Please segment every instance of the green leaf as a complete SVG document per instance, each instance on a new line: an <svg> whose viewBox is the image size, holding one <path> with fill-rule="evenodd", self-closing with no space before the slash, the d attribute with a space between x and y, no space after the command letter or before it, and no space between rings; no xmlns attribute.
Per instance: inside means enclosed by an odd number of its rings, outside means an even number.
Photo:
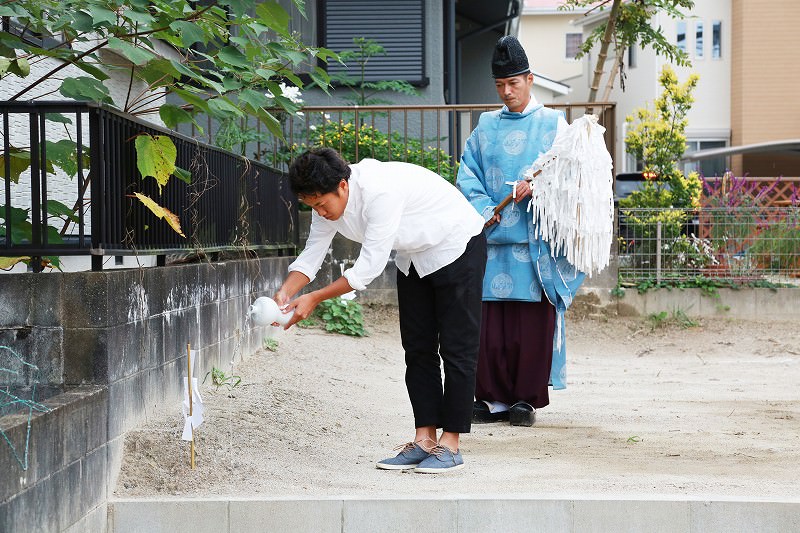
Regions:
<svg viewBox="0 0 800 533"><path fill-rule="evenodd" d="M174 173L175 177L186 183L190 185L192 180L191 172L176 166Z"/></svg>
<svg viewBox="0 0 800 533"><path fill-rule="evenodd" d="M55 200L47 200L47 212L51 215L58 217L66 217L75 222L79 222L79 218L73 209L70 208L64 204Z"/></svg>
<svg viewBox="0 0 800 533"><path fill-rule="evenodd" d="M180 97L189 104L193 105L196 109L196 111L203 111L208 112L208 105L207 100L198 95L191 92L187 90L183 89L173 88L172 92Z"/></svg>
<svg viewBox="0 0 800 533"><path fill-rule="evenodd" d="M208 38L206 34L201 27L194 23L181 20L171 22L170 28L179 33L182 43L185 48L188 48L197 43L207 44Z"/></svg>
<svg viewBox="0 0 800 533"><path fill-rule="evenodd" d="M143 48L134 45L129 42L111 36L108 40L108 48L114 50L127 59L132 63L136 65L142 65L155 58L155 54Z"/></svg>
<svg viewBox="0 0 800 533"><path fill-rule="evenodd" d="M288 36L289 32L288 28L289 16L287 12L275 1L267 1L259 4L256 8L256 15L262 23L268 26L281 35Z"/></svg>
<svg viewBox="0 0 800 533"><path fill-rule="evenodd" d="M148 134L143 134L136 137L135 142L135 146L137 153L137 167L143 178L150 177L155 178L159 186L159 192L168 181L170 176L175 172L175 163L177 155L177 150L172 140L166 136L152 136Z"/></svg>
<svg viewBox="0 0 800 533"><path fill-rule="evenodd" d="M91 31L93 28L93 20L92 16L84 12L79 10L72 13L71 16L71 22L70 27L75 30L81 33L85 33Z"/></svg>
<svg viewBox="0 0 800 533"><path fill-rule="evenodd" d="M269 104L269 100L263 92L259 92L251 89L243 89L238 96L239 102L249 104L254 110Z"/></svg>
<svg viewBox="0 0 800 533"><path fill-rule="evenodd" d="M259 108L256 112L258 117L261 121L273 135L280 139L284 138L280 122L269 112L263 108Z"/></svg>
<svg viewBox="0 0 800 533"><path fill-rule="evenodd" d="M74 63L77 67L98 80L103 81L109 79L109 75L107 74L101 69L92 64L85 61L79 61Z"/></svg>
<svg viewBox="0 0 800 533"><path fill-rule="evenodd" d="M15 148L11 148L10 151L10 178L13 183L19 183L20 175L30 167L30 151ZM0 177L7 180L9 177L5 175L6 167L5 153L0 153Z"/></svg>
<svg viewBox="0 0 800 533"><path fill-rule="evenodd" d="M225 97L216 97L218 98L211 99L207 101L210 114L215 117L222 118L230 117L232 115L239 117L243 116L245 114L236 106Z"/></svg>
<svg viewBox="0 0 800 533"><path fill-rule="evenodd" d="M116 26L117 20L116 13L110 10L97 6L92 6L91 14L94 24L100 26Z"/></svg>
<svg viewBox="0 0 800 533"><path fill-rule="evenodd" d="M102 102L112 104L114 103L109 94L108 90L103 83L93 78L83 77L78 77L74 78L66 78L63 82L60 88L60 93L66 97L81 101L91 101Z"/></svg>
<svg viewBox="0 0 800 533"><path fill-rule="evenodd" d="M77 174L77 144L73 141L66 139L62 139L57 142L45 141L45 147L48 162L60 168L72 178ZM82 168L86 168L86 163Z"/></svg>
<svg viewBox="0 0 800 533"><path fill-rule="evenodd" d="M194 120L192 115L188 112L180 107L169 104L163 104L159 110L159 116L167 127L174 130L179 123L191 122Z"/></svg>
<svg viewBox="0 0 800 533"><path fill-rule="evenodd" d="M52 122L67 124L72 124L72 120L69 118L59 113L48 113L45 115L45 119Z"/></svg>
<svg viewBox="0 0 800 533"><path fill-rule="evenodd" d="M250 64L245 55L235 47L231 46L226 46L217 52L217 57L223 61L233 66L245 68L249 68Z"/></svg>

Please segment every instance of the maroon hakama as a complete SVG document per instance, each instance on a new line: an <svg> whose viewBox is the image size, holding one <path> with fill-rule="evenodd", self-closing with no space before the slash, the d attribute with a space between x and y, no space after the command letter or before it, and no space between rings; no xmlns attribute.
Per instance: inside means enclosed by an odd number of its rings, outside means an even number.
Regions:
<svg viewBox="0 0 800 533"><path fill-rule="evenodd" d="M482 321L475 396L477 400L498 401L510 406L519 401L527 402L536 409L549 405L548 385L551 371L554 333L556 322L556 309L544 298L542 302L502 301L484 301L482 305Z"/></svg>

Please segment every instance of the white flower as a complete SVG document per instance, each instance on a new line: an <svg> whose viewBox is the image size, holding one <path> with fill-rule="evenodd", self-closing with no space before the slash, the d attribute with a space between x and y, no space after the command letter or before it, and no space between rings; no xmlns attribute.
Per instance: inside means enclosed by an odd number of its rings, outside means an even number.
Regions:
<svg viewBox="0 0 800 533"><path fill-rule="evenodd" d="M279 85L281 95L288 99L293 103L299 105L303 103L302 94L298 87L288 86L284 83L282 81ZM270 91L264 94L270 98L274 98L279 95L277 95Z"/></svg>
<svg viewBox="0 0 800 533"><path fill-rule="evenodd" d="M312 131L316 131L317 127L314 125L310 125L309 128Z"/></svg>

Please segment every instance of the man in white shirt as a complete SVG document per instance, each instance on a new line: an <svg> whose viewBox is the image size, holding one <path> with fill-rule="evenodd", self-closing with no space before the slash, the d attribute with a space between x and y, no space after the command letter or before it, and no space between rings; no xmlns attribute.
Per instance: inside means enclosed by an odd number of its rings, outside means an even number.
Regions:
<svg viewBox="0 0 800 533"><path fill-rule="evenodd" d="M294 315L286 328L309 316L320 302L356 290L362 290L384 270L392 250L396 250L397 284L401 337L406 359L406 383L415 419L415 436L396 456L377 462L377 468L394 470L411 469L421 473L437 473L464 467L459 448L460 434L470 432L481 319L481 291L486 259L486 240L483 233L483 220L459 191L436 174L420 166L399 162L380 162L369 158L350 166L331 148L317 148L300 155L289 168L290 186L299 199L313 209L311 228L305 249L289 267L289 274L275 296L276 302ZM315 277L337 232L363 245L355 264L332 284L289 300ZM444 388L441 381L440 355L444 365ZM437 440L437 428L442 428L442 435Z"/></svg>

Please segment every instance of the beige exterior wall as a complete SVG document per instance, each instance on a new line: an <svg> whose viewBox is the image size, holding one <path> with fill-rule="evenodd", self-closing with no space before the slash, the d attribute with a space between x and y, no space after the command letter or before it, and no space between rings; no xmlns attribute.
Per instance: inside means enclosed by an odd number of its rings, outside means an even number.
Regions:
<svg viewBox="0 0 800 533"><path fill-rule="evenodd" d="M581 61L566 58L566 33L582 33L582 27L571 24L572 20L582 15L569 12L565 13L528 15L523 12L520 18L518 38L526 52L532 69L553 80L563 82L569 85L572 78L581 74L582 70Z"/></svg>
<svg viewBox="0 0 800 533"><path fill-rule="evenodd" d="M732 145L764 142L774 140L800 138L800 74L798 55L800 48L800 34L797 29L800 22L800 3L796 0L733 0L732 23L735 39L732 52L731 103ZM800 157L746 155L733 158L732 170L739 176L745 173L755 176L800 176Z"/></svg>

